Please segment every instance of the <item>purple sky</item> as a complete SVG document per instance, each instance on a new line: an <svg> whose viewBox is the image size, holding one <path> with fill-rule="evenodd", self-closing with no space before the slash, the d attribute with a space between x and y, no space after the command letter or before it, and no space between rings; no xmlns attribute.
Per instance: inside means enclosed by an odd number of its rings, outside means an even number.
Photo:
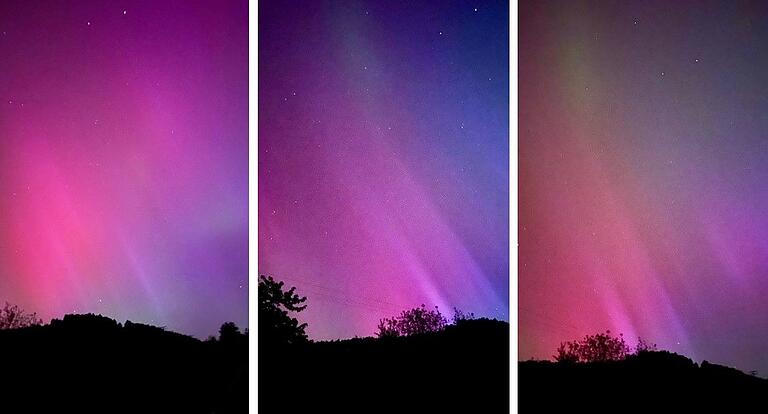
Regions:
<svg viewBox="0 0 768 414"><path fill-rule="evenodd" d="M202 338L215 333L222 322L230 320L243 327L247 326L248 234L248 36L246 1L80 1L72 2L4 1L0 7L0 204L0 299L15 303L48 319L72 312L96 312L116 318L157 324Z"/></svg>
<svg viewBox="0 0 768 414"><path fill-rule="evenodd" d="M608 329L623 334L634 345L637 336L690 357L768 374L768 215L768 99L768 4L757 2L691 2L523 1L519 13L519 240L520 358L551 358L559 342Z"/></svg>
<svg viewBox="0 0 768 414"><path fill-rule="evenodd" d="M508 320L509 254L508 6L505 1L451 2L355 1L261 1L259 14L259 271L296 286L310 300L300 319L309 323L308 334L315 339L373 335L378 320L417 305L437 306L450 317L453 306L478 315Z"/></svg>

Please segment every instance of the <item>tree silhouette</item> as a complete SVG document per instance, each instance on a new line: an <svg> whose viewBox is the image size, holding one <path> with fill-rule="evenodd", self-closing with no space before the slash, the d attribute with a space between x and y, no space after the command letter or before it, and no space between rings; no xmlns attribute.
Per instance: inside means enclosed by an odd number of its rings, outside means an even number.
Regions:
<svg viewBox="0 0 768 414"><path fill-rule="evenodd" d="M642 338L638 336L638 342L635 348L635 354L638 354L646 352L653 352L657 351L657 345L654 343L650 343L646 341Z"/></svg>
<svg viewBox="0 0 768 414"><path fill-rule="evenodd" d="M24 312L18 305L12 305L6 302L4 307L0 311L0 329L13 329L42 324L42 320L34 313L29 314Z"/></svg>
<svg viewBox="0 0 768 414"><path fill-rule="evenodd" d="M609 329L604 333L600 333L593 335L588 335L580 340L561 343L554 358L559 362L592 362L622 360L626 358L630 353L630 349L625 342L622 334L617 337L612 336Z"/></svg>
<svg viewBox="0 0 768 414"><path fill-rule="evenodd" d="M376 335L380 338L389 338L401 336L398 327L398 322L397 318L385 318L381 319L377 327Z"/></svg>
<svg viewBox="0 0 768 414"><path fill-rule="evenodd" d="M456 325L464 321L469 320L474 320L475 316L473 312L466 313L455 307L454 306L453 324Z"/></svg>
<svg viewBox="0 0 768 414"><path fill-rule="evenodd" d="M292 287L287 291L283 290L284 282L275 281L271 276L260 275L258 286L259 335L260 343L277 345L301 343L307 342L307 336L305 332L306 323L299 324L298 320L290 316L288 312L302 312L307 305L300 305L306 301L306 297L301 297L295 294L296 287Z"/></svg>
<svg viewBox="0 0 768 414"><path fill-rule="evenodd" d="M446 319L440 312L437 306L432 310L427 309L423 303L421 306L408 310L403 311L400 315L392 318L385 318L380 320L376 334L380 338L406 336L440 331L444 329L447 323Z"/></svg>
<svg viewBox="0 0 768 414"><path fill-rule="evenodd" d="M221 325L219 332L219 341L223 343L230 343L241 340L246 334L240 332L240 330L234 322L226 322Z"/></svg>

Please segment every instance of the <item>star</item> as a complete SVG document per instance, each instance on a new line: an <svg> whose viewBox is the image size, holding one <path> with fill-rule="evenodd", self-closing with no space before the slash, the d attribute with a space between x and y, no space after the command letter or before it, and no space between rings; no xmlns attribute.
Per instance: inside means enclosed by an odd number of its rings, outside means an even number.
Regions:
<svg viewBox="0 0 768 414"><path fill-rule="evenodd" d="M475 13L476 12L478 11L478 8L475 8L473 9Z"/></svg>
<svg viewBox="0 0 768 414"><path fill-rule="evenodd" d="M91 26L91 22L89 20L87 23L87 26Z"/></svg>
<svg viewBox="0 0 768 414"><path fill-rule="evenodd" d="M124 15L128 14L127 13L127 10L123 10L122 13Z"/></svg>
<svg viewBox="0 0 768 414"><path fill-rule="evenodd" d="M439 35L442 35L444 33L441 31L440 30Z"/></svg>

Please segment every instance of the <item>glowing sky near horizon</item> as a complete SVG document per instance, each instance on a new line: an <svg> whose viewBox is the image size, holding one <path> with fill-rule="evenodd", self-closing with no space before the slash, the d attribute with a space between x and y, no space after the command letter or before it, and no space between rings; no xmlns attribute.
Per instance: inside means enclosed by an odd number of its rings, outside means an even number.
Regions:
<svg viewBox="0 0 768 414"><path fill-rule="evenodd" d="M373 335L378 320L417 305L437 306L450 317L453 306L478 315L508 320L509 243L508 118L508 9L505 1L412 2L390 1L260 1L259 69L259 272L288 282L309 298L307 310L300 315L311 338L320 339Z"/></svg>
<svg viewBox="0 0 768 414"><path fill-rule="evenodd" d="M687 356L763 373L768 372L768 218L768 117L768 24L767 5L750 2L702 2L691 8L684 2L614 2L526 1L520 3L519 72L519 186L519 286L520 358L550 358L559 342L608 329L625 334L633 345L637 335Z"/></svg>
<svg viewBox="0 0 768 414"><path fill-rule="evenodd" d="M96 1L56 2L4 1L0 7L0 286L0 301L15 302L47 319L74 312L95 312L121 320L150 323L203 338L216 333L220 323L230 320L247 327L248 235L248 112L247 4L243 1Z"/></svg>

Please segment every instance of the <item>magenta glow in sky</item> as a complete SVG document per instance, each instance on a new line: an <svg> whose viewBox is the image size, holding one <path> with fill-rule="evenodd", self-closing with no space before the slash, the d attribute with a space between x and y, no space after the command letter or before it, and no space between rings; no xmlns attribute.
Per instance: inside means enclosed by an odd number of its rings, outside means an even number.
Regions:
<svg viewBox="0 0 768 414"><path fill-rule="evenodd" d="M692 2L525 1L520 3L519 72L519 285L520 359L551 357L560 342L607 329L623 333L633 345L638 335L667 350L765 375L768 370L768 278L768 117L768 25L768 6L759 2Z"/></svg>
<svg viewBox="0 0 768 414"><path fill-rule="evenodd" d="M508 13L507 2L279 1L260 1L259 69L259 271L295 286L308 298L308 309L300 315L313 339L373 335L378 320L417 305L437 306L450 317L453 305L481 316L508 319L509 244Z"/></svg>
<svg viewBox="0 0 768 414"><path fill-rule="evenodd" d="M248 127L247 4L243 1L176 2L172 1L100 1L52 2L4 1L0 7L0 233L0 299L13 302L48 319L72 312L98 312L115 318L151 323L202 337L215 333L221 323L228 320L247 326Z"/></svg>

